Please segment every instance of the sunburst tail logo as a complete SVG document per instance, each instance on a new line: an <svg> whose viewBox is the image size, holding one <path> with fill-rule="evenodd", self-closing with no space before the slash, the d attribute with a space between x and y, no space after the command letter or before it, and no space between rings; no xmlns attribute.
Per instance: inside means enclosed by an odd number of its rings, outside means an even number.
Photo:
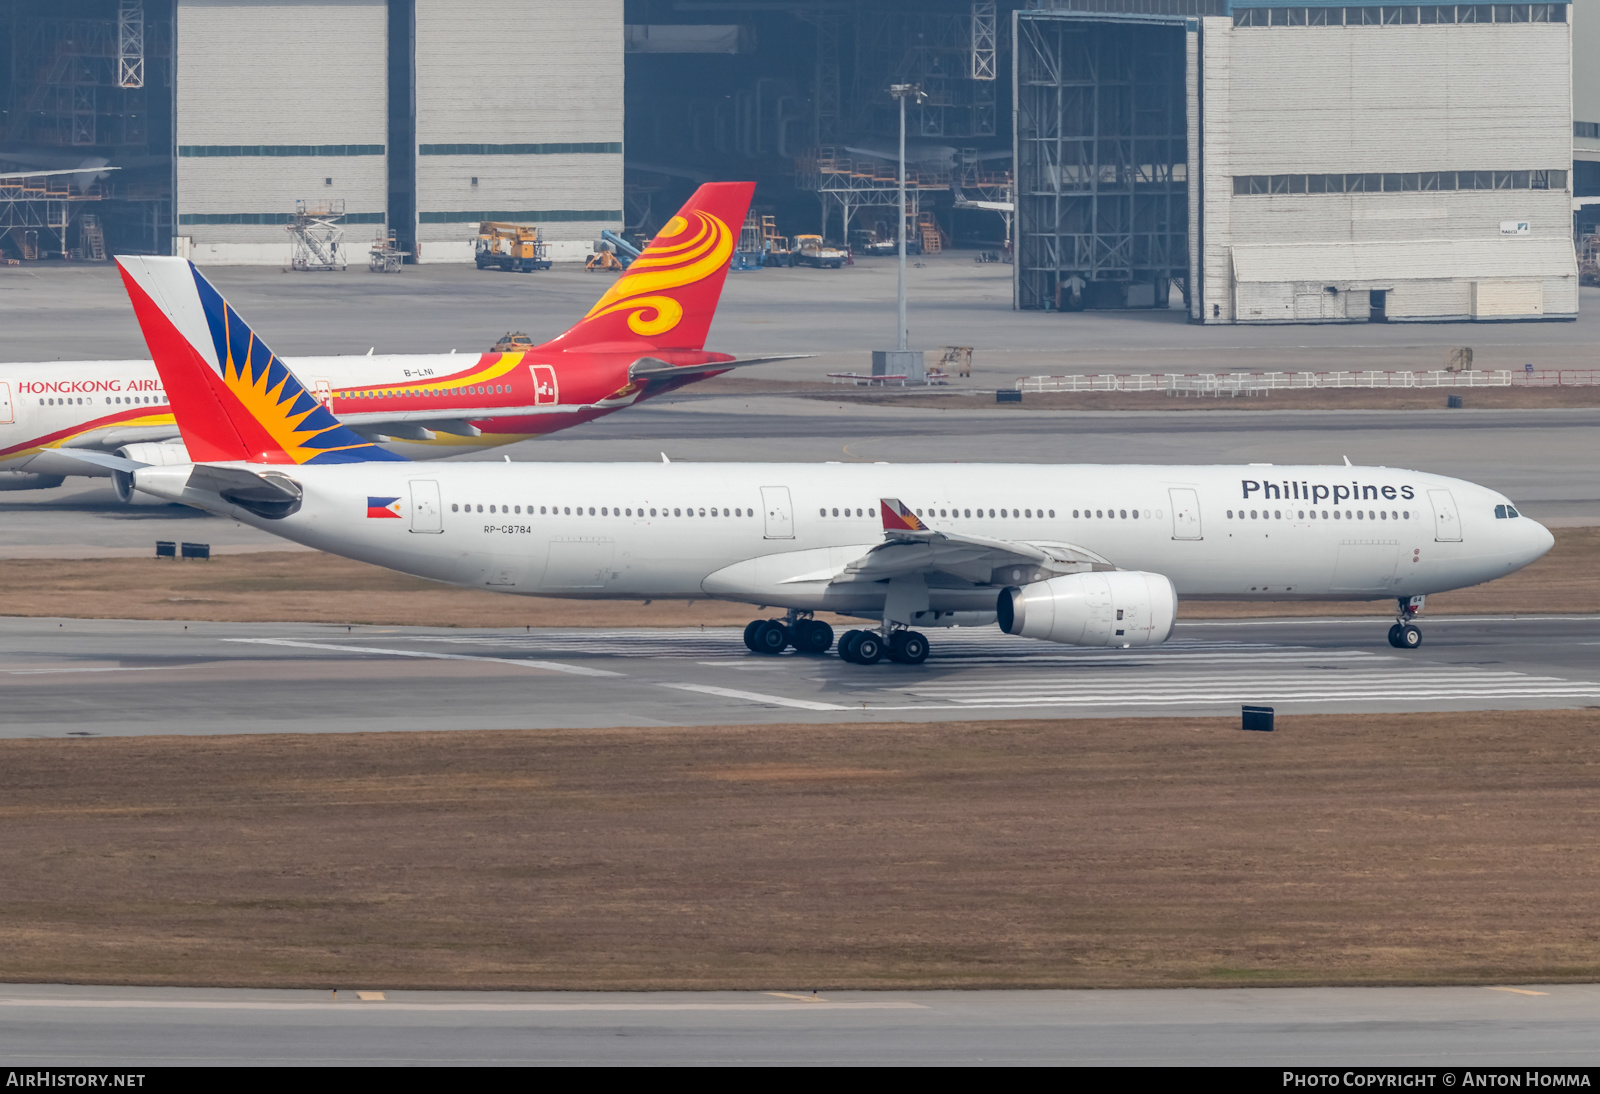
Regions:
<svg viewBox="0 0 1600 1094"><path fill-rule="evenodd" d="M234 461L292 464L402 460L343 426L296 378L192 264L181 258L119 257L125 284L190 454L197 462Z"/></svg>
<svg viewBox="0 0 1600 1094"><path fill-rule="evenodd" d="M754 189L754 183L711 183L702 185L577 325L551 344L560 349L577 349L608 343L623 347L697 350L703 348Z"/></svg>

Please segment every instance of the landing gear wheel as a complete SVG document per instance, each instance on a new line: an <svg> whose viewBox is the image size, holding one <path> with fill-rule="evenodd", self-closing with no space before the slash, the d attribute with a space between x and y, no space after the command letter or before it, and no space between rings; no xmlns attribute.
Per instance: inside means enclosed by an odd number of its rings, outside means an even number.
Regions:
<svg viewBox="0 0 1600 1094"><path fill-rule="evenodd" d="M755 636L759 628L763 627L767 621L763 620L754 620L749 623L744 630L743 637L744 643L751 652L760 652L755 641Z"/></svg>
<svg viewBox="0 0 1600 1094"><path fill-rule="evenodd" d="M878 634L868 631L863 631L860 638L854 643L852 660L857 664L866 665L875 664L882 659L885 654L885 644Z"/></svg>
<svg viewBox="0 0 1600 1094"><path fill-rule="evenodd" d="M856 663L855 651L856 645L865 632L858 630L849 630L838 641L838 652L841 660L851 663Z"/></svg>
<svg viewBox="0 0 1600 1094"><path fill-rule="evenodd" d="M888 656L895 662L906 664L919 664L925 661L929 652L929 644L926 638L918 632L908 631L900 631L892 635L888 647Z"/></svg>
<svg viewBox="0 0 1600 1094"><path fill-rule="evenodd" d="M792 640L798 652L817 654L825 653L832 646L834 637L832 628L828 624L815 620L800 620L793 629Z"/></svg>
<svg viewBox="0 0 1600 1094"><path fill-rule="evenodd" d="M1399 640L1396 644L1399 649L1416 649L1422 644L1422 633L1418 627L1412 624L1400 625Z"/></svg>
<svg viewBox="0 0 1600 1094"><path fill-rule="evenodd" d="M1397 622L1391 626L1388 632L1388 641L1391 646L1397 648L1402 648L1401 637L1401 633L1403 629L1403 625Z"/></svg>
<svg viewBox="0 0 1600 1094"><path fill-rule="evenodd" d="M753 636L753 652L769 655L779 655L790 643L790 635L787 627L781 622L774 620L761 621Z"/></svg>

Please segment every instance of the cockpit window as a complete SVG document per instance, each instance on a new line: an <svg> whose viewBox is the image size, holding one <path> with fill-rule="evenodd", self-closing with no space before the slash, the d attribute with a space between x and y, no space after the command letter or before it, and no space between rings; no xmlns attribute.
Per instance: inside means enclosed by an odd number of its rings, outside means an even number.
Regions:
<svg viewBox="0 0 1600 1094"><path fill-rule="evenodd" d="M1507 512L1508 506L1502 504L1495 506L1494 516L1498 519L1507 519Z"/></svg>
<svg viewBox="0 0 1600 1094"><path fill-rule="evenodd" d="M1508 518L1518 518L1520 515L1518 511L1511 505L1507 505L1506 508Z"/></svg>

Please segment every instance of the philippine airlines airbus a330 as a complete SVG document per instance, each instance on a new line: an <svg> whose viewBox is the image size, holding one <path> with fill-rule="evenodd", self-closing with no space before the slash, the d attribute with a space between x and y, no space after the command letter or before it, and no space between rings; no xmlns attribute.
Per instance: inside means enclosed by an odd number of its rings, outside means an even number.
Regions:
<svg viewBox="0 0 1600 1094"><path fill-rule="evenodd" d="M671 309L640 325L645 333L622 346L586 339L575 330L522 353L384 355L295 358L289 362L310 393L362 436L411 459L431 460L512 443L577 425L735 367L786 358L738 359L703 348L754 185L749 183L714 183L701 186L646 252L610 288L589 312L589 318L606 313L619 301L672 290ZM132 360L0 365L0 490L53 487L69 474L105 474L104 469L62 454L62 448L115 452L142 463L187 465L191 460L180 439L160 376L153 362ZM117 491L128 501L129 481L117 475Z"/></svg>
<svg viewBox="0 0 1600 1094"><path fill-rule="evenodd" d="M1125 647L1158 644L1172 633L1177 597L1397 600L1391 643L1414 648L1422 638L1412 619L1427 594L1489 581L1525 566L1551 548L1552 535L1497 492L1457 479L1408 470L1343 466L922 465L410 463L362 439L316 402L189 262L168 258L123 258L125 281L194 464L157 467L106 456L142 491L222 514L308 546L443 582L527 595L593 599L710 598L788 609L785 619L752 621L745 641L754 652L826 651L834 634L812 614L822 609L879 622L840 638L840 656L855 663L923 661L929 644L917 628L998 623L1011 634L1089 646ZM641 354L647 338L667 336L684 312L671 293L683 267L666 260L631 294L613 296L568 336L626 357ZM698 227L677 228L687 257Z"/></svg>

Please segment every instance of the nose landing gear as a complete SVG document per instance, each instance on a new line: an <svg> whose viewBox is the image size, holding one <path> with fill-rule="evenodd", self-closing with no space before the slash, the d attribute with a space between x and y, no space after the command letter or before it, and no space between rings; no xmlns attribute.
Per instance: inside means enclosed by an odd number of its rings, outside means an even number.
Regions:
<svg viewBox="0 0 1600 1094"><path fill-rule="evenodd" d="M1425 605L1425 595L1406 598L1400 598L1396 622L1389 630L1388 639L1390 646L1399 649L1416 649L1422 644L1422 632L1412 621Z"/></svg>

